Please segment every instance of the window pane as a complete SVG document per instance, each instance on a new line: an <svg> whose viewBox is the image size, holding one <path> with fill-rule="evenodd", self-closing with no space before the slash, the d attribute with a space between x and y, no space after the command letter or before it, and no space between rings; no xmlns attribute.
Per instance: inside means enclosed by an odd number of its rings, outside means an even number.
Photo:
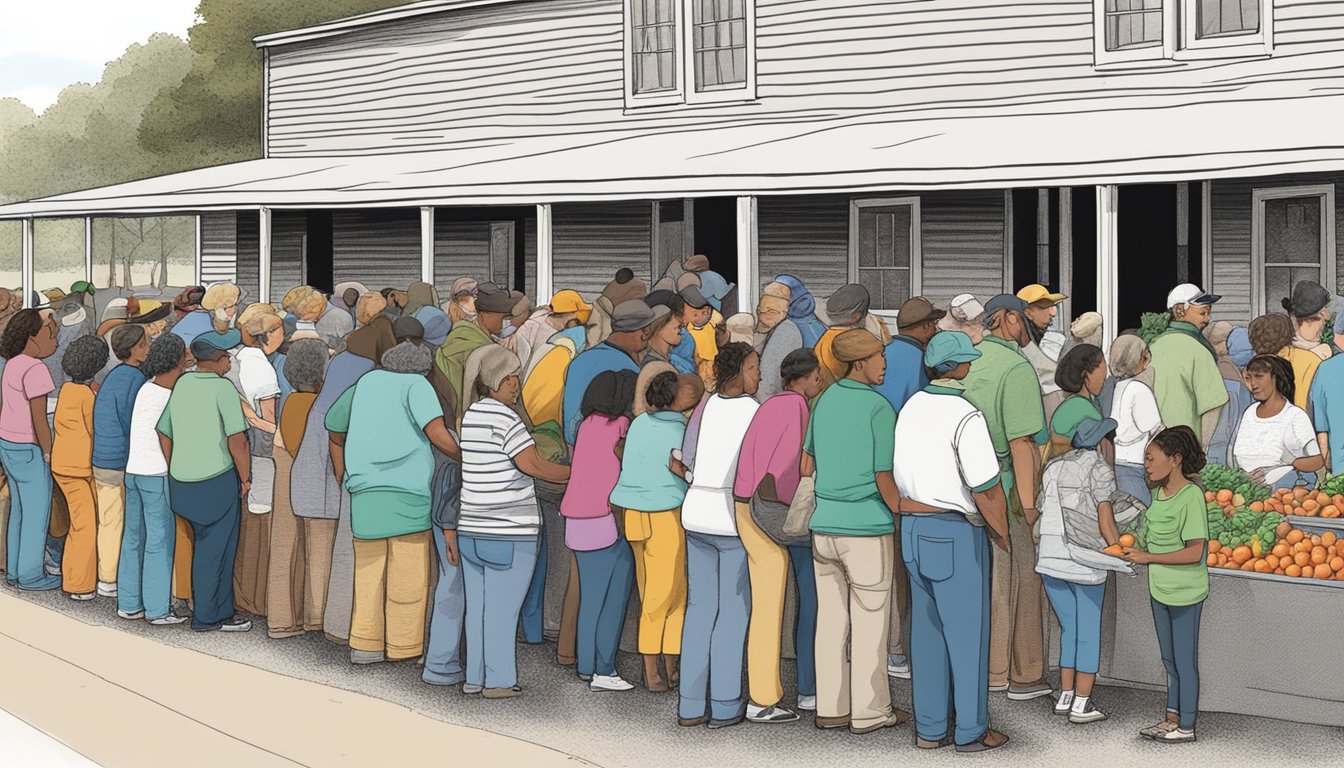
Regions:
<svg viewBox="0 0 1344 768"><path fill-rule="evenodd" d="M631 0L631 36L633 90L636 94L676 89L675 56L677 37L674 0Z"/></svg>
<svg viewBox="0 0 1344 768"><path fill-rule="evenodd" d="M910 297L911 291L909 269L888 269L881 271L882 298L879 309L896 310Z"/></svg>
<svg viewBox="0 0 1344 768"><path fill-rule="evenodd" d="M880 213L875 216L877 263L878 267L890 267L895 266L894 261L895 220L891 213Z"/></svg>
<svg viewBox="0 0 1344 768"><path fill-rule="evenodd" d="M859 218L858 247L858 263L860 267L875 267L877 263L877 217L865 211L861 211Z"/></svg>
<svg viewBox="0 0 1344 768"><path fill-rule="evenodd" d="M1254 33L1259 31L1260 11L1260 0L1198 0L1196 27L1201 38L1215 36Z"/></svg>
<svg viewBox="0 0 1344 768"><path fill-rule="evenodd" d="M860 269L858 282L866 288L870 294L871 300L870 309L883 309L887 308L881 302L882 291L881 278L881 274L883 270L873 269Z"/></svg>
<svg viewBox="0 0 1344 768"><path fill-rule="evenodd" d="M1320 264L1321 256L1321 197L1308 197L1273 199L1264 201L1265 229L1265 264L1302 263Z"/></svg>
<svg viewBox="0 0 1344 768"><path fill-rule="evenodd" d="M747 67L746 49L747 45L746 4L744 0L696 0L693 4L694 17L693 52L696 68L696 88L701 89L745 84Z"/></svg>
<svg viewBox="0 0 1344 768"><path fill-rule="evenodd" d="M1267 310L1271 312L1279 311L1282 299L1290 297L1292 288L1297 283L1306 280L1317 282L1322 282L1321 270L1310 268L1268 267L1265 270L1265 285L1264 294Z"/></svg>
<svg viewBox="0 0 1344 768"><path fill-rule="evenodd" d="M1162 45L1163 27L1162 0L1106 0L1104 24L1107 50L1118 50Z"/></svg>

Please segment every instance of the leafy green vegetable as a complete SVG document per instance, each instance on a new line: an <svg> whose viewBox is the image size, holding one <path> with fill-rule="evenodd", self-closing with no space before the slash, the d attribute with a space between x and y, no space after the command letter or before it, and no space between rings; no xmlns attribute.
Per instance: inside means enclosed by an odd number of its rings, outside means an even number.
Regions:
<svg viewBox="0 0 1344 768"><path fill-rule="evenodd" d="M1144 313L1141 317L1141 322L1138 334L1146 343L1151 344L1159 335L1167 330L1171 319L1169 313Z"/></svg>

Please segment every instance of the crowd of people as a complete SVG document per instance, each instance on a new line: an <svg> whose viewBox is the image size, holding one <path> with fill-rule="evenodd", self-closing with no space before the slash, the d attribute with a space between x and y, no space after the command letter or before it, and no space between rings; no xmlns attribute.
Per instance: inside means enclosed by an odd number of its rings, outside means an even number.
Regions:
<svg viewBox="0 0 1344 768"><path fill-rule="evenodd" d="M780 274L764 286L755 312L732 314L734 288L698 256L676 265L650 288L625 268L592 300L563 289L536 308L524 294L463 276L444 298L428 283L378 290L343 282L330 293L298 285L278 304L250 302L235 283L190 287L170 303L134 298L110 301L95 324L93 285L45 293L31 309L0 291L0 450L6 583L24 590L61 590L74 601L113 600L119 618L207 631L247 632L259 616L274 639L321 631L358 665L420 658L425 682L496 700L521 696L515 643L542 643L548 537L561 536L571 554L556 654L592 692L632 690L615 665L632 593L638 602L636 640L646 690L677 693L676 722L685 727L790 722L813 710L817 727L863 734L913 721L918 748L981 752L1008 742L988 721L991 692L1018 702L1053 696L1055 713L1076 724L1105 720L1094 699L1106 574L1145 564L1168 686L1166 715L1141 735L1164 743L1194 740L1198 698L1197 633L1208 585L1205 506L1197 475L1207 460L1229 463L1273 487L1298 484L1344 463L1344 361L1324 331L1333 318L1333 295L1315 283L1298 283L1283 308L1242 328L1210 320L1219 297L1187 283L1169 293L1166 329L1150 340L1126 330L1107 346L1101 315L1085 312L1065 328L1057 309L1066 298L1038 284L991 298L957 295L944 309L919 296L904 302L891 326L871 310L866 288L846 284L820 306L800 279ZM1123 559L1099 554L1141 515L1147 520L1147 548L1125 547ZM1044 605L1061 623L1058 690L1049 680ZM893 708L888 677L913 679L914 715ZM786 707L784 633L791 634L797 687ZM783 626L792 580L794 626Z"/></svg>

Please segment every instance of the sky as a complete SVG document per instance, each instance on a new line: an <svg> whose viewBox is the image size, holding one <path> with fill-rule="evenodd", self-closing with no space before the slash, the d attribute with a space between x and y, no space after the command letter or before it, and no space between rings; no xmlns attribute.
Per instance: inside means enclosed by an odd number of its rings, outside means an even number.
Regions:
<svg viewBox="0 0 1344 768"><path fill-rule="evenodd" d="M0 0L0 98L15 97L39 113L55 102L62 88L77 82L97 82L106 63L120 57L131 44L145 42L151 34L162 31L186 38L187 29L194 23L197 0Z"/></svg>

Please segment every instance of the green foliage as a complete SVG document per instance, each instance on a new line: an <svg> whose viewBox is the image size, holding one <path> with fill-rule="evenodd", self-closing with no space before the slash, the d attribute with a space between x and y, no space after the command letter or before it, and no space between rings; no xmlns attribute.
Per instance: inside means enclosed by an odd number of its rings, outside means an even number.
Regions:
<svg viewBox="0 0 1344 768"><path fill-rule="evenodd" d="M1232 547L1250 545L1253 537L1258 537L1266 551L1277 541L1276 529L1283 517L1274 512L1258 513L1245 508L1240 509L1230 518L1226 516L1221 505L1210 501L1206 506L1206 513L1210 539L1217 539L1223 546Z"/></svg>
<svg viewBox="0 0 1344 768"><path fill-rule="evenodd" d="M1246 473L1231 467L1215 464L1208 464L1202 472L1200 485L1205 491L1216 492L1222 490L1230 490L1235 495L1241 495L1247 504L1268 499L1273 492L1268 486L1254 483Z"/></svg>
<svg viewBox="0 0 1344 768"><path fill-rule="evenodd" d="M1325 344L1334 344L1335 329L1334 327L1336 318L1332 317L1326 321L1322 331L1321 342Z"/></svg>
<svg viewBox="0 0 1344 768"><path fill-rule="evenodd" d="M1170 315L1166 313L1144 313L1141 317L1141 324L1137 334L1149 345L1162 333L1166 331L1170 322Z"/></svg>
<svg viewBox="0 0 1344 768"><path fill-rule="evenodd" d="M1332 496L1339 494L1344 494L1344 473L1329 476L1318 482L1317 490Z"/></svg>

